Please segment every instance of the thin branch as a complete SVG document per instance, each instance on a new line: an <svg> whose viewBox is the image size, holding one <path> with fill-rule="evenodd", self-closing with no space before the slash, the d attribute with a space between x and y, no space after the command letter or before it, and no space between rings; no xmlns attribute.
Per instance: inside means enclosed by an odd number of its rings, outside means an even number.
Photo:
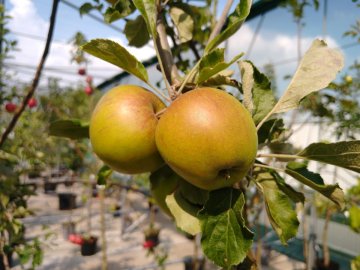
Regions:
<svg viewBox="0 0 360 270"><path fill-rule="evenodd" d="M190 48L192 51L196 59L196 61L199 61L201 57L196 47L196 45L194 41L192 40L190 40L189 43Z"/></svg>
<svg viewBox="0 0 360 270"><path fill-rule="evenodd" d="M29 90L22 103L18 111L14 115L11 121L6 129L3 134L0 140L0 148L3 146L8 136L15 127L18 120L26 107L28 102L34 94L35 91L39 83L41 75L49 50L52 39L56 16L59 0L54 0L53 2L51 14L50 19L50 24L49 28L46 42L42 57L37 68L35 75Z"/></svg>
<svg viewBox="0 0 360 270"><path fill-rule="evenodd" d="M186 84L190 79L191 78L195 75L198 70L197 71L199 64L200 66L200 62L199 60L186 76L181 85L179 89L176 93L176 96L178 96L183 90Z"/></svg>
<svg viewBox="0 0 360 270"><path fill-rule="evenodd" d="M208 42L209 43L219 34L222 28L225 23L227 16L231 7L233 3L233 0L228 0L221 15L212 32L210 35Z"/></svg>
<svg viewBox="0 0 360 270"><path fill-rule="evenodd" d="M155 47L158 54L160 67L164 73L169 84L171 85L179 82L179 75L178 70L174 62L170 46L168 42L167 37L163 15L160 11L158 15L156 30L157 30L157 36L155 42ZM169 92L172 97L173 91L171 87L167 86Z"/></svg>

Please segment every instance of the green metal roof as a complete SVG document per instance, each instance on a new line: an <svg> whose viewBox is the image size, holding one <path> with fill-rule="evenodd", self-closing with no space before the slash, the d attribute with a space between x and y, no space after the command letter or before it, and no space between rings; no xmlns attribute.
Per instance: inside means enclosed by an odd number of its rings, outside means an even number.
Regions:
<svg viewBox="0 0 360 270"><path fill-rule="evenodd" d="M281 242L273 229L264 225L260 225L255 232L255 236L254 243L260 237L261 237L263 244L267 245L270 249L278 252L285 255L294 260L304 262L303 249L303 239L299 238L293 238L288 241L286 246L282 245ZM340 251L330 248L330 256L331 260L339 264L341 270L351 270L351 262L355 257ZM322 251L322 245L318 245L320 251Z"/></svg>

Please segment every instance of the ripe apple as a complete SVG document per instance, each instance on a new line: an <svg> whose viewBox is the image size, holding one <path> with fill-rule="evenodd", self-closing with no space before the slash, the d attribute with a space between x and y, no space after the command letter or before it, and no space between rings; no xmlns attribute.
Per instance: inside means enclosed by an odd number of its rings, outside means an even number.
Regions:
<svg viewBox="0 0 360 270"><path fill-rule="evenodd" d="M30 98L27 104L28 104L29 108L33 108L33 107L37 106L37 100L34 98Z"/></svg>
<svg viewBox="0 0 360 270"><path fill-rule="evenodd" d="M5 107L6 111L10 113L15 112L15 111L17 107L14 103L10 102L6 103Z"/></svg>
<svg viewBox="0 0 360 270"><path fill-rule="evenodd" d="M115 170L125 173L132 174L147 172L151 172L161 167L164 163L157 149L155 142L155 129L158 122L156 113L164 109L165 105L155 94L141 87L132 85L124 85L113 88L100 99L93 112L90 122L90 138L93 149L100 159Z"/></svg>
<svg viewBox="0 0 360 270"><path fill-rule="evenodd" d="M201 88L187 92L177 98L162 115L156 129L156 144L161 155L167 164L178 174L193 185L206 190L213 190L233 185L245 176L254 161L257 150L257 131L250 114L237 99L224 91L212 88Z"/></svg>
<svg viewBox="0 0 360 270"><path fill-rule="evenodd" d="M85 75L86 75L86 69L84 68L79 68L78 70L78 74L82 76Z"/></svg>
<svg viewBox="0 0 360 270"><path fill-rule="evenodd" d="M90 96L93 92L93 90L91 86L87 85L84 90L85 93Z"/></svg>

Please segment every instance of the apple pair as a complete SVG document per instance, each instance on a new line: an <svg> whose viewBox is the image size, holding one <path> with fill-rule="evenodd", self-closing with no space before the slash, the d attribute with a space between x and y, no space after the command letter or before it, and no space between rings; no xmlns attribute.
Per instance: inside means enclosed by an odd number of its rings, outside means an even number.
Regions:
<svg viewBox="0 0 360 270"><path fill-rule="evenodd" d="M123 85L114 88L105 94L98 103L92 115L90 126L90 137L94 152L107 164L114 169L120 172L132 174L155 171L166 163L180 176L195 186L207 190L212 190L233 185L244 177L254 161L257 150L257 135L255 126L250 114L237 99L224 91L213 88L199 88L181 95L167 107L155 94L139 86Z"/></svg>

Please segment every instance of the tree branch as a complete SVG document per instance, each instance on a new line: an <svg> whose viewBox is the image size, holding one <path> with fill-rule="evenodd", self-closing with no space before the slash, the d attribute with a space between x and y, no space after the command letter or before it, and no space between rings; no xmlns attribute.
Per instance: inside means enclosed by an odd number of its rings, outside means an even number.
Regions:
<svg viewBox="0 0 360 270"><path fill-rule="evenodd" d="M225 23L227 16L231 7L233 3L233 0L228 0L221 15L214 28L210 35L208 42L209 43L219 34L222 28Z"/></svg>
<svg viewBox="0 0 360 270"><path fill-rule="evenodd" d="M169 43L168 43L164 20L162 12L159 12L158 17L156 29L158 35L156 39L156 45L158 49L161 60L163 64L164 71L167 79L170 84L171 85L172 85L179 82L179 75L178 70L175 64L174 65L173 57Z"/></svg>
<svg viewBox="0 0 360 270"><path fill-rule="evenodd" d="M44 64L47 57L52 39L56 16L59 0L53 0L52 11L51 10L50 23L47 38L44 50L33 80L29 90L22 103L18 111L14 115L11 121L6 129L3 134L0 140L0 148L1 148L11 132L14 128L21 115L25 109L29 100L30 100L34 93L39 83L39 82Z"/></svg>

